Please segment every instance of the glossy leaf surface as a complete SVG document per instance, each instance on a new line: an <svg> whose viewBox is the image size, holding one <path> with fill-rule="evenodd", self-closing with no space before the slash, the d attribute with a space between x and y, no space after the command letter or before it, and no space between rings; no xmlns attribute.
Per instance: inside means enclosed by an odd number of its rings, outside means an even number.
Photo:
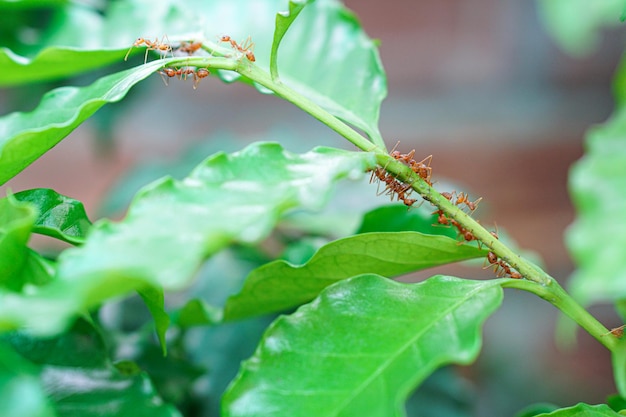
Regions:
<svg viewBox="0 0 626 417"><path fill-rule="evenodd" d="M419 284L401 284L376 275L362 275L330 286L313 302L300 308L294 314L278 318L265 334L254 356L243 364L240 373L223 398L223 415L228 417L288 415L293 417L304 416L370 416L403 416L403 401L409 393L437 368L448 363L468 364L476 358L481 346L480 329L485 319L500 305L503 293L499 281L468 281L450 277L437 276Z"/></svg>
<svg viewBox="0 0 626 417"><path fill-rule="evenodd" d="M84 208L83 204L79 201L62 195L50 189L33 189L19 192L13 195L19 201L30 203L37 211L38 215L34 223L33 232L57 238L70 243L82 243L91 225Z"/></svg>
<svg viewBox="0 0 626 417"><path fill-rule="evenodd" d="M61 87L47 93L35 110L27 113L13 113L0 118L0 184L4 183L26 167L58 143L83 122L105 104L121 100L132 86L150 75L162 64L158 62L153 62L143 66L106 76L85 87Z"/></svg>
<svg viewBox="0 0 626 417"><path fill-rule="evenodd" d="M304 154L291 154L275 143L257 143L231 155L219 153L207 159L182 181L165 178L147 186L136 196L125 219L120 222L101 220L93 225L84 245L64 251L60 256L57 273L53 282L29 294L0 294L0 325L30 325L36 332L53 333L63 328L69 319L82 309L94 306L109 298L149 286L177 291L188 286L196 271L206 258L233 242L254 243L265 237L284 213L295 208L319 209L328 197L334 182L346 177L358 177L374 163L372 155L321 147Z"/></svg>
<svg viewBox="0 0 626 417"><path fill-rule="evenodd" d="M248 276L240 293L229 298L225 307L225 319L237 319L260 314L280 311L300 305L313 299L327 286L359 274L374 273L392 277L439 265L485 256L485 252L473 246L459 245L457 241L447 237L428 235L416 232L399 232L395 233L368 233L337 240L324 246L304 265L296 265L280 260L266 264L255 270Z"/></svg>

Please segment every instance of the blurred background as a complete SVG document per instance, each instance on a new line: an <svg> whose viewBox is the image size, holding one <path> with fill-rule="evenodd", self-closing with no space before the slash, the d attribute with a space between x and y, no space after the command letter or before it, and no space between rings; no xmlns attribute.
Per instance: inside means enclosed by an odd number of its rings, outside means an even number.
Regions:
<svg viewBox="0 0 626 417"><path fill-rule="evenodd" d="M380 40L380 51L387 74L389 93L381 111L380 128L390 149L399 141L398 150L406 152L415 147L417 160L431 154L435 188L452 183L458 190L483 199L476 215L482 222L504 228L521 247L537 252L551 274L564 284L574 267L563 244L563 233L575 217L567 190L568 167L583 154L584 133L592 124L604 121L612 111L611 78L624 48L624 28L603 29L596 40L565 52L548 32L537 2L506 0L375 1L371 0L346 0L371 37ZM277 98L264 96L246 85L225 85L213 77L203 80L195 91L189 83L172 81L167 88L157 75L133 89L128 100L103 108L94 119L84 125L0 190L47 187L84 202L91 217L96 219L106 194L128 170L141 163L146 177L181 158L189 149L204 145L203 156L220 149L235 151L253 140L291 137L285 148L301 152L320 144L348 147L320 123ZM475 365L458 370L467 378L479 400L476 416L509 416L532 402L549 401L564 406L579 402L600 403L614 390L609 355L599 343L580 333L577 347L570 351L557 350L554 339L556 311L546 303L529 295L507 291L502 309L486 324L483 352ZM20 88L0 91L0 113L31 109L40 98L35 87L26 98ZM490 276L479 268L458 267L435 271L473 278ZM599 306L592 310L608 328L621 325L610 308ZM220 137L219 143L200 145L209 137ZM108 201L111 213L124 206ZM416 278L433 275L432 270Z"/></svg>

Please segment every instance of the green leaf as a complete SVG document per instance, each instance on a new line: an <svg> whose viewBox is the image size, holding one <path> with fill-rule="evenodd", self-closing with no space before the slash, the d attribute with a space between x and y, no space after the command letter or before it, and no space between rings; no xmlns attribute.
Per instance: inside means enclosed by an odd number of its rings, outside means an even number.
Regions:
<svg viewBox="0 0 626 417"><path fill-rule="evenodd" d="M278 60L281 81L334 115L364 131L378 144L383 144L378 127L380 106L387 93L386 79L376 45L365 33L355 16L339 0L318 0L303 9L294 24L289 27L280 44L281 53ZM269 72L272 47L275 43L272 35L276 25L276 11L285 8L274 0L252 0L232 2L223 1L205 2L200 5L194 2L160 2L157 9L151 1L118 2L109 18L113 27L129 34L129 47L137 36L162 36L166 31L170 40L192 38L214 43L217 35L226 34L241 43L249 36L255 44L256 65ZM239 75L231 72L219 72L220 76L227 81L238 79ZM283 30L290 17L280 25L279 30ZM267 93L267 89L259 87L260 91Z"/></svg>
<svg viewBox="0 0 626 417"><path fill-rule="evenodd" d="M2 417L53 417L55 415L48 401L43 387L38 377L39 369L35 366L24 359L5 343L0 343L0 404L2 404Z"/></svg>
<svg viewBox="0 0 626 417"><path fill-rule="evenodd" d="M11 8L34 8L45 7L62 6L68 3L68 0L0 0L0 8L4 9Z"/></svg>
<svg viewBox="0 0 626 417"><path fill-rule="evenodd" d="M136 196L125 219L120 222L101 220L92 226L84 245L66 250L59 256L57 273L53 282L27 294L0 294L0 328L27 325L35 332L53 334L63 328L77 312L99 304L107 299L149 286L161 287L168 291L186 288L205 259L233 242L254 243L266 237L283 214L295 208L319 209L325 203L335 182L342 178L362 176L364 171L375 164L372 154L327 148L321 148L299 155L284 151L280 145L273 143L257 143L231 155L219 153L207 159L182 181L165 178L147 186Z"/></svg>
<svg viewBox="0 0 626 417"><path fill-rule="evenodd" d="M273 80L278 80L278 72L277 57L279 45L288 29L306 5L315 0L289 0L288 11L278 12L276 16L276 22L270 57L270 72Z"/></svg>
<svg viewBox="0 0 626 417"><path fill-rule="evenodd" d="M4 183L14 176L58 143L84 121L105 104L121 100L132 86L149 76L163 64L157 62L152 62L145 65L101 78L89 86L83 87L62 87L51 91L46 94L36 109L28 113L13 113L0 118L0 184Z"/></svg>
<svg viewBox="0 0 626 417"><path fill-rule="evenodd" d="M548 413L536 415L539 417L612 417L616 417L620 415L606 405L589 405L582 403L580 403L575 406L561 409Z"/></svg>
<svg viewBox="0 0 626 417"><path fill-rule="evenodd" d="M612 351L612 364L616 386L619 394L626 399L626 342L622 342L620 346ZM609 334L604 337L615 337L611 334Z"/></svg>
<svg viewBox="0 0 626 417"><path fill-rule="evenodd" d="M29 239L31 232L37 213L35 209L30 204L20 202L11 195L0 200L0 254L0 286L16 290L20 290L26 281L22 274L22 270L25 266L29 257L29 252L26 245Z"/></svg>
<svg viewBox="0 0 626 417"><path fill-rule="evenodd" d="M81 202L57 193L52 189L38 189L26 190L13 194L16 200L29 203L37 209L38 215L32 231L38 233L76 244L84 241L87 232L91 225L84 208Z"/></svg>
<svg viewBox="0 0 626 417"><path fill-rule="evenodd" d="M501 280L471 281L450 277L437 276L418 284L397 283L376 275L362 275L328 287L313 303L303 306L292 315L279 317L266 332L254 356L243 363L241 371L223 397L224 417L263 416L333 416L337 417L360 416L400 416L404 415L402 405L409 393L437 368L448 363L469 364L477 357L481 346L480 328L487 317L500 305L502 298Z"/></svg>
<svg viewBox="0 0 626 417"><path fill-rule="evenodd" d="M339 2L335 0L317 0L301 12L296 22L281 42L281 54L278 62L283 82L319 105L332 114L366 132L375 143L379 144L383 143L378 127L380 106L387 93L386 79L377 48L372 40L365 34L356 17Z"/></svg>
<svg viewBox="0 0 626 417"><path fill-rule="evenodd" d="M537 4L540 16L543 20L548 30L562 48L571 55L582 56L590 54L598 45L601 39L601 30L606 27L612 27L620 24L620 16L624 11L624 0L595 0L591 2L584 0L538 0Z"/></svg>
<svg viewBox="0 0 626 417"><path fill-rule="evenodd" d="M456 239L458 234L455 228L442 226L437 223L437 214L434 215L424 210L407 209L406 205L398 204L382 206L368 212L364 216L357 233L378 232L389 232L412 231L420 232L432 235L438 235L447 236Z"/></svg>
<svg viewBox="0 0 626 417"><path fill-rule="evenodd" d="M84 50L67 46L52 46L42 50L32 59L18 55L7 48L0 48L0 64L3 69L3 75L0 79L0 87L15 86L34 82L49 81L72 76L96 69L122 61L127 49L113 48L98 50Z"/></svg>
<svg viewBox="0 0 626 417"><path fill-rule="evenodd" d="M20 281L38 286L44 285L52 281L56 271L56 262L45 258L40 254L26 247L26 258L22 268Z"/></svg>
<svg viewBox="0 0 626 417"><path fill-rule="evenodd" d="M151 286L147 287L138 289L138 293L146 304L154 320L156 333L160 344L163 356L167 355L166 333L170 323L170 318L165 310L165 303L163 289Z"/></svg>
<svg viewBox="0 0 626 417"><path fill-rule="evenodd" d="M515 417L534 417L541 414L548 413L555 411L559 409L559 407L553 404L549 403L537 403L529 406L525 408L521 411L516 414Z"/></svg>
<svg viewBox="0 0 626 417"><path fill-rule="evenodd" d="M213 325L220 322L222 318L222 313L220 309L212 306L200 299L191 299L178 311L173 315L172 320L174 323L183 328L188 328L196 326L200 326Z"/></svg>
<svg viewBox="0 0 626 417"><path fill-rule="evenodd" d="M22 356L42 367L41 380L48 395L58 415L83 417L112 415L119 416L172 417L181 415L172 406L163 402L154 389L148 377L143 373L123 372L111 364L108 358L106 346L97 329L84 321L78 321L69 332L50 339L33 338L25 333L12 333L4 337Z"/></svg>
<svg viewBox="0 0 626 417"><path fill-rule="evenodd" d="M360 274L373 273L388 276L396 276L444 264L485 256L485 252L469 245L459 245L457 241L447 237L428 235L416 232L398 232L396 233L367 233L336 240L324 246L304 265L294 265L282 260L271 262L252 271L247 278L241 291L228 299L224 311L224 319L230 320L279 311L300 305L313 299L326 287L334 283Z"/></svg>
<svg viewBox="0 0 626 417"><path fill-rule="evenodd" d="M626 246L626 140L626 107L617 111L606 123L590 130L586 139L586 155L574 164L570 172L569 184L571 193L577 212L577 218L566 234L566 243L577 265L577 269L570 280L571 293L578 300L585 304L626 299L626 258L623 254Z"/></svg>

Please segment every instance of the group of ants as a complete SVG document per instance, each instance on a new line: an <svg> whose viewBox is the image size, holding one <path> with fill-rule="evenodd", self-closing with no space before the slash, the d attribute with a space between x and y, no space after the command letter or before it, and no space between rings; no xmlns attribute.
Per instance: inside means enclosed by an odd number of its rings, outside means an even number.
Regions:
<svg viewBox="0 0 626 417"><path fill-rule="evenodd" d="M386 193L392 197L396 196L398 201L402 201L409 209L418 201L409 197L412 191L411 185L400 181L381 167L377 167L372 172L370 182L376 180L385 184L385 188L380 194ZM432 158L432 154L418 162L414 160L415 150L411 151L407 154L403 154L393 149L390 156L406 165L425 182L432 187L432 169L430 165ZM493 267L495 274L499 277L507 277L521 279L522 275L516 271L504 260L499 258L494 252L489 251L486 259L488 264L485 268ZM480 242L471 231L462 226L459 222L446 216L440 208L431 214L437 215L437 223L443 226L451 226L457 229L458 234L462 239L461 243L475 241L480 245ZM474 212L482 198L471 202L467 193L452 191L454 192L441 192L442 196L460 208L468 208L470 215ZM499 239L497 232L491 231L492 237Z"/></svg>
<svg viewBox="0 0 626 417"><path fill-rule="evenodd" d="M181 42L179 46L174 49L165 36L162 40L156 39L152 41L145 38L138 38L129 49L124 59L125 61L134 47L146 46L144 62L147 62L148 51L153 50L158 52L163 56L169 53L173 56L193 55L202 48L202 43L197 41ZM375 179L385 184L385 188L382 193L388 194L410 207L418 201L409 197L412 191L411 184L407 184L400 181L380 166L372 171L371 182ZM414 160L415 150L410 151L407 155L395 150L390 153L393 158L405 164L431 187L432 168L430 166L432 159L432 154L418 162ZM167 78L175 77L185 80L191 76L194 81L193 88L196 89L200 80L207 77L211 72L206 68L199 68L187 66L177 68L165 66L158 71L167 86ZM457 220L448 218L440 208L431 214L437 214L437 222L443 226L454 226L463 242L479 241L472 232L464 227ZM499 259L494 252L489 251L487 255L488 267L494 267L494 273L500 277L522 278L521 274L513 269L506 261ZM229 43L234 50L251 62L255 62L256 59L253 52L254 44L249 37L244 42L240 44L226 34L219 37L219 41ZM476 209L482 198L473 201L469 200L467 193L453 191L453 192L442 192L441 195L457 206L467 208L472 214ZM493 237L499 239L497 232L491 231Z"/></svg>
<svg viewBox="0 0 626 417"><path fill-rule="evenodd" d="M181 42L179 46L175 47L172 46L164 35L160 41L157 37L154 41L141 37L137 39L129 49L124 59L126 61L132 49L144 45L146 48L144 63L146 63L149 51L153 50L164 56L168 54L172 56L189 56L193 55L202 48L203 44L199 41ZM179 79L185 80L190 77L194 78L193 88L196 89L200 80L209 76L210 72L207 68L199 68L188 66L178 67L169 67L165 66L158 71L167 86L167 79L175 77ZM223 35L218 38L220 42L229 43L234 50L251 62L255 62L256 58L253 52L254 44L249 36L242 44L237 42L228 35Z"/></svg>

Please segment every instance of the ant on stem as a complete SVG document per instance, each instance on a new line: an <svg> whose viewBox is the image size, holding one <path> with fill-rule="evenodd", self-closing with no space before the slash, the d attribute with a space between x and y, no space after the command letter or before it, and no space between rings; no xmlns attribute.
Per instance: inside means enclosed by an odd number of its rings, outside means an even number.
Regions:
<svg viewBox="0 0 626 417"><path fill-rule="evenodd" d="M240 45L233 39L228 35L223 35L218 39L222 42L226 42L230 43L232 47L242 54L251 62L255 62L256 60L253 51L255 44L251 40L250 36Z"/></svg>
<svg viewBox="0 0 626 417"><path fill-rule="evenodd" d="M172 48L169 44L169 40L165 34L160 42L157 37L154 42L142 37L137 39L129 49L125 55L124 60L126 61L131 51L134 47L138 47L142 45L146 45L146 50L144 60L144 65L147 61L148 52L151 50L159 51L163 55L167 54L168 52L172 52ZM164 43L167 39L168 43Z"/></svg>

